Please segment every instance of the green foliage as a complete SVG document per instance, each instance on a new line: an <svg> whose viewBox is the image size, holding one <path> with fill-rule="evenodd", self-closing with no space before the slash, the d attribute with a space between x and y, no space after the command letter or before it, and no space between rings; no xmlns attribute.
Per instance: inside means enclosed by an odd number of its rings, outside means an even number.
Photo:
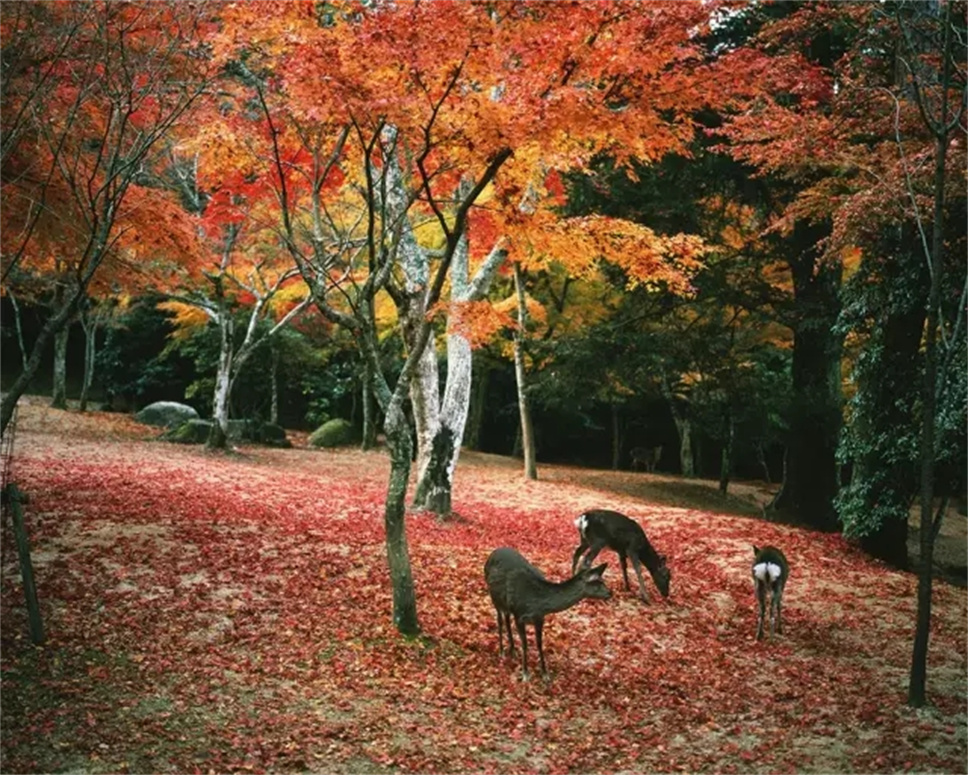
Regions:
<svg viewBox="0 0 968 775"><path fill-rule="evenodd" d="M190 420L178 426L165 432L161 437L162 439L173 443L190 444L204 444L208 438L211 428L211 422L206 420Z"/></svg>
<svg viewBox="0 0 968 775"><path fill-rule="evenodd" d="M179 400L188 396L187 390L192 378L192 364L190 360L166 348L166 343L171 330L169 322L170 314L156 309L160 297L146 296L136 302L108 329L105 342L98 353L95 378L109 403L146 405L158 400Z"/></svg>
<svg viewBox="0 0 968 775"><path fill-rule="evenodd" d="M339 418L327 421L309 436L309 441L310 446L328 448L346 445L354 442L356 433L351 423L345 420Z"/></svg>

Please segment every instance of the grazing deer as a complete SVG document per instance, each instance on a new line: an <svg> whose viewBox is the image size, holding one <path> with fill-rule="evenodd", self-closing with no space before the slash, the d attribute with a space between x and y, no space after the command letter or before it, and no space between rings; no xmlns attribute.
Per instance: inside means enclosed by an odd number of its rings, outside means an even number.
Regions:
<svg viewBox="0 0 968 775"><path fill-rule="evenodd" d="M633 448L630 452L632 469L637 470L640 463L645 467L646 472L653 472L661 457L663 448L661 445L652 447L639 447Z"/></svg>
<svg viewBox="0 0 968 775"><path fill-rule="evenodd" d="M657 553L648 540L639 524L621 513L609 510L591 510L580 515L575 522L582 540L573 555L572 570L574 574L580 557L587 550L581 565L587 568L602 549L608 547L619 554L626 591L630 591L626 559L630 557L637 576L642 602L649 603L641 571L641 564L645 565L663 597L668 597L671 573L667 566L665 557Z"/></svg>
<svg viewBox="0 0 968 775"><path fill-rule="evenodd" d="M752 573L759 609L756 639L760 640L763 636L766 601L767 594L770 593L770 634L772 639L774 632L782 634L781 613L781 604L784 588L789 575L789 566L783 552L778 548L771 546L760 548L753 545L754 557L752 568Z"/></svg>
<svg viewBox="0 0 968 775"><path fill-rule="evenodd" d="M586 598L607 599L612 595L601 578L607 566L603 564L593 569L584 569L580 573L561 583L550 582L515 549L504 547L492 551L485 564L484 572L491 599L497 612L499 639L499 655L504 656L503 632L506 628L509 643L508 654L513 653L514 645L511 627L512 615L521 641L523 677L525 681L529 679L528 666L526 624L533 624L542 674L547 677L542 638L544 618L548 614L565 610Z"/></svg>

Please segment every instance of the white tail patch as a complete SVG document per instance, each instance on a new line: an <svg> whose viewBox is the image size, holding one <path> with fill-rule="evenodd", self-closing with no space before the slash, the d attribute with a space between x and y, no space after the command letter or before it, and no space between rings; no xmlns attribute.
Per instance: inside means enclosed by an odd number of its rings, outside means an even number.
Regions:
<svg viewBox="0 0 968 775"><path fill-rule="evenodd" d="M586 515L582 514L575 521L575 525L578 529L583 538L584 537L587 524L587 519Z"/></svg>
<svg viewBox="0 0 968 775"><path fill-rule="evenodd" d="M767 562L762 562L753 566L753 576L760 581L765 581L768 579L771 583L776 581L781 576L781 569L779 565Z"/></svg>

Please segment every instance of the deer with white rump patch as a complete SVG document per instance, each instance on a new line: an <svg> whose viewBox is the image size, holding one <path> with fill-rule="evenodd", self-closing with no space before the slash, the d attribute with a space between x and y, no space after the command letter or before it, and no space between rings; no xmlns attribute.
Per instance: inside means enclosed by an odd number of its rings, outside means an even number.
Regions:
<svg viewBox="0 0 968 775"><path fill-rule="evenodd" d="M580 534L581 542L573 554L572 569L573 574L582 554L587 551L582 562L583 567L588 567L601 550L607 547L619 554L626 591L631 591L627 571L627 558L630 557L637 576L642 602L649 603L641 571L641 564L645 565L663 597L668 597L671 573L667 566L666 559L653 548L640 525L630 518L618 512L609 510L590 510L579 516L575 522Z"/></svg>
<svg viewBox="0 0 968 775"><path fill-rule="evenodd" d="M752 573L759 610L756 639L760 640L763 636L767 594L770 596L770 634L772 639L774 632L782 634L781 615L781 605L784 588L789 575L789 565L781 549L771 546L760 548L753 545L754 557L752 568Z"/></svg>
<svg viewBox="0 0 968 775"><path fill-rule="evenodd" d="M523 678L529 680L526 625L533 624L542 675L548 676L543 651L543 624L545 615L568 609L584 599L607 599L612 595L601 578L607 566L603 564L593 569L584 569L564 582L556 583L547 580L542 572L531 564L515 549L504 547L492 551L484 566L485 579L497 614L499 639L499 655L504 656L503 631L507 630L508 654L513 653L514 643L511 628L512 615L521 641Z"/></svg>

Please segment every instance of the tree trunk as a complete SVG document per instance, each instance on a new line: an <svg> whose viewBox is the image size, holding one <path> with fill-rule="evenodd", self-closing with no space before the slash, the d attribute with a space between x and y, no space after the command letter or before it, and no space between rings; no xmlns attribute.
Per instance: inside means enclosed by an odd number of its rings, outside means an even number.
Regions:
<svg viewBox="0 0 968 775"><path fill-rule="evenodd" d="M221 333L221 345L213 398L212 425L206 446L210 449L225 449L227 445L230 390L232 379L231 373L233 356L232 349L232 334L231 327L224 319L220 327Z"/></svg>
<svg viewBox="0 0 968 775"><path fill-rule="evenodd" d="M417 617L416 600L405 527L405 501L411 466L411 432L400 400L393 400L388 407L384 429L391 461L391 468L384 512L388 563L393 593L393 620L398 631L405 635L413 636L421 633Z"/></svg>
<svg viewBox="0 0 968 775"><path fill-rule="evenodd" d="M449 516L453 475L458 459L469 408L472 376L472 354L470 342L461 333L453 332L447 336L447 376L443 402L438 417L438 425L432 441L430 458L419 479L414 499L415 507L429 510L441 516ZM444 460L439 457L446 454Z"/></svg>
<svg viewBox="0 0 968 775"><path fill-rule="evenodd" d="M719 490L723 496L727 494L732 471L735 436L735 425L734 416L731 411L727 411L726 423L727 427L727 435L722 447L719 486Z"/></svg>
<svg viewBox="0 0 968 775"><path fill-rule="evenodd" d="M90 388L93 382L96 354L96 343L99 313L90 313L80 316L85 338L84 374L79 402L79 412L86 412Z"/></svg>
<svg viewBox="0 0 968 775"><path fill-rule="evenodd" d="M473 450L480 449L480 435L486 410L488 387L490 375L490 369L486 363L472 370L473 380L472 385L471 404L469 410L468 424L465 431L464 445Z"/></svg>
<svg viewBox="0 0 968 775"><path fill-rule="evenodd" d="M274 425L279 425L279 395L278 372L279 357L278 348L273 344L271 344L271 370L270 374L271 384L271 392L269 422Z"/></svg>
<svg viewBox="0 0 968 775"><path fill-rule="evenodd" d="M790 261L798 318L795 323L792 362L793 397L790 420L787 479L775 507L793 512L804 523L818 530L837 532L839 525L834 503L839 487L836 453L842 421L841 378L840 368L843 336L835 331L840 308L841 268L828 262L820 263L818 243L830 232L826 226L797 225L792 243L801 250L796 259Z"/></svg>
<svg viewBox="0 0 968 775"><path fill-rule="evenodd" d="M680 463L682 476L686 478L693 478L695 475L692 444L692 431L691 420L684 415L675 415L675 424L677 429L680 442Z"/></svg>
<svg viewBox="0 0 968 775"><path fill-rule="evenodd" d="M376 405L373 394L373 374L372 369L368 362L364 362L363 380L361 388L361 400L363 415L363 420L361 450L365 451L376 447L377 428Z"/></svg>
<svg viewBox="0 0 968 775"><path fill-rule="evenodd" d="M8 291L8 297L10 300L14 313L15 332L21 356L22 369L26 371L28 360L28 353L23 335L21 311L15 295Z"/></svg>
<svg viewBox="0 0 968 775"><path fill-rule="evenodd" d="M67 409L66 384L66 371L68 342L70 327L68 324L54 335L53 381L51 407L61 409Z"/></svg>
<svg viewBox="0 0 968 775"><path fill-rule="evenodd" d="M611 426L611 470L615 471L619 470L623 440L621 424L620 408L616 403L610 404Z"/></svg>
<svg viewBox="0 0 968 775"><path fill-rule="evenodd" d="M514 336L514 359L520 422L520 433L524 464L525 477L530 480L537 480L536 455L532 424L526 389L526 372L524 354L524 345L527 321L527 311L522 273L519 265L514 263L514 279L517 298L518 326Z"/></svg>
<svg viewBox="0 0 968 775"><path fill-rule="evenodd" d="M921 708L926 702L926 675L931 615L934 545L944 508L939 511L936 526L932 511L935 481L936 425L939 386L938 373L938 347L937 338L941 312L944 239L945 168L949 139L948 133L955 127L964 106L960 106L954 122L949 123L947 95L951 83L952 35L952 5L949 1L945 7L943 23L944 41L941 53L943 64L940 88L941 98L938 125L931 127L935 135L935 162L933 186L934 199L931 250L926 257L931 270L924 338L924 371L922 387L922 430L920 450L920 564L918 579L916 626L909 683L908 705ZM961 308L957 314L965 314Z"/></svg>

